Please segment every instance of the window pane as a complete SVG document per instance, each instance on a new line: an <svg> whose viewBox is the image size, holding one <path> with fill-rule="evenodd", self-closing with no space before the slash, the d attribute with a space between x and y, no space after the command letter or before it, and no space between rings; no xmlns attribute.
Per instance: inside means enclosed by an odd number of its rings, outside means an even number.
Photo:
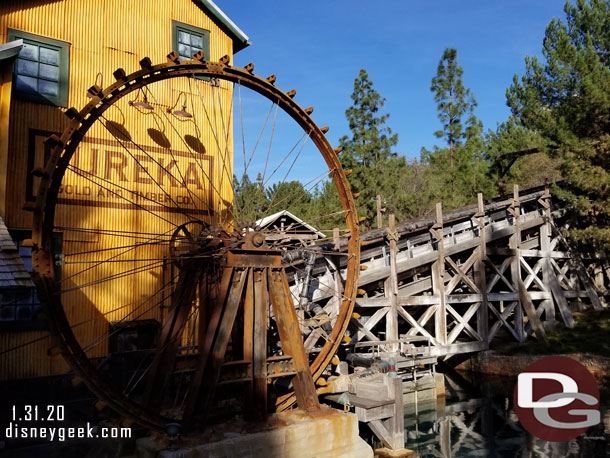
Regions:
<svg viewBox="0 0 610 458"><path fill-rule="evenodd" d="M190 59L192 55L190 54L190 50L191 50L190 46L180 43L178 46L178 51L179 55L186 56Z"/></svg>
<svg viewBox="0 0 610 458"><path fill-rule="evenodd" d="M19 59L17 61L17 73L24 75L36 77L38 76L38 64L37 62Z"/></svg>
<svg viewBox="0 0 610 458"><path fill-rule="evenodd" d="M57 97L59 93L59 85L57 82L53 82L41 79L39 82L39 91L41 94L50 96Z"/></svg>
<svg viewBox="0 0 610 458"><path fill-rule="evenodd" d="M39 303L36 290L32 288L33 289L29 289L28 294L28 295L23 302L31 305L39 305Z"/></svg>
<svg viewBox="0 0 610 458"><path fill-rule="evenodd" d="M193 54L193 55L202 50L199 48L191 48L191 50ZM207 58L209 56L203 56Z"/></svg>
<svg viewBox="0 0 610 458"><path fill-rule="evenodd" d="M0 309L0 321L14 321L15 319L15 308L16 307L3 305Z"/></svg>
<svg viewBox="0 0 610 458"><path fill-rule="evenodd" d="M31 273L32 271L33 273L32 264L32 258L30 257L23 257L22 260L24 264L26 270Z"/></svg>
<svg viewBox="0 0 610 458"><path fill-rule="evenodd" d="M17 306L17 314L16 318L17 320L26 321L30 321L32 318L32 311L31 306L27 305Z"/></svg>
<svg viewBox="0 0 610 458"><path fill-rule="evenodd" d="M32 255L32 248L27 246L19 246L18 248L18 252L21 257L28 256L26 257L31 257Z"/></svg>
<svg viewBox="0 0 610 458"><path fill-rule="evenodd" d="M203 44L202 36L196 35L192 34L194 35L191 35L191 44L193 47L202 48Z"/></svg>
<svg viewBox="0 0 610 458"><path fill-rule="evenodd" d="M182 31L178 31L178 39L179 43L191 44L190 43L190 35L187 33Z"/></svg>
<svg viewBox="0 0 610 458"><path fill-rule="evenodd" d="M59 67L50 65L42 64L40 64L40 78L42 78L54 81L59 81Z"/></svg>
<svg viewBox="0 0 610 458"><path fill-rule="evenodd" d="M24 45L21 50L19 54L19 57L31 60L38 61L39 55L38 57L39 50L38 46L26 43L24 43Z"/></svg>
<svg viewBox="0 0 610 458"><path fill-rule="evenodd" d="M58 50L51 49L42 47L40 47L40 62L42 63L54 65L59 67L59 59L60 55Z"/></svg>
<svg viewBox="0 0 610 458"><path fill-rule="evenodd" d="M23 92L32 93L37 93L37 79L21 75L16 75L16 89Z"/></svg>

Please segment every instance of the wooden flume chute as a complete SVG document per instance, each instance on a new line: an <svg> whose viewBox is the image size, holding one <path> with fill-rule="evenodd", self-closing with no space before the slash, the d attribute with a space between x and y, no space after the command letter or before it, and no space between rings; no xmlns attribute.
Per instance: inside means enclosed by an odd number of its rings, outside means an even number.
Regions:
<svg viewBox="0 0 610 458"><path fill-rule="evenodd" d="M213 415L217 398L232 393L241 397L248 415L261 418L267 411L287 409L296 403L305 410L319 409L314 385L335 354L351 318L356 291L359 266L358 218L346 174L324 133L309 116L314 109L302 109L293 99L296 91L283 92L275 86L275 76L264 79L254 75L252 63L242 69L230 66L228 57L209 63L200 52L189 61L181 61L171 52L166 63L153 65L147 57L140 61L141 69L128 75L122 68L113 72L116 82L106 88L94 86L87 92L91 100L81 111L71 107L65 114L71 121L62 135L48 138L50 153L45 168L37 171L40 182L34 215L33 240L33 264L37 283L56 343L78 377L103 403L127 419L158 430L175 420L189 426L204 423ZM182 171L170 145L154 150L110 123L107 116L113 107L129 118L162 104L155 101L155 84L179 81L190 88L203 84L214 102L237 86L241 113L241 88L251 89L297 125L303 139L322 157L327 168L315 184L328 177L335 184L342 205L338 213L346 218L342 235L347 235L347 248L340 253L326 247L305 247L321 256L334 255L340 273L333 300L315 312L325 314L324 329L315 327L316 318L290 288L287 273L298 282L299 263L287 262L284 253L304 248L301 243L279 245L251 226L254 221L240 221L232 202L234 162L231 158L233 137L230 118L237 107L216 107L199 92L200 123L193 132L209 131L216 144L205 146L217 154L203 166L202 152L191 150L192 141L184 143L182 155L191 161ZM129 380L121 385L112 376L113 355L106 349L117 325L139 317L152 318L161 324L153 346L129 353ZM116 149L124 148L126 157L135 159L137 184L120 179L127 166L107 158L105 176L83 168L85 152L78 150L95 128L106 133ZM78 201L66 199L62 192L77 179L113 202ZM183 120L175 121L169 108L162 113L169 137L183 139ZM60 254L56 251L56 233L80 235L65 242ZM263 151L261 188L271 165L269 151ZM92 318L79 322L74 319L76 309L92 308ZM103 216L74 218L89 205ZM295 170L292 151L276 160ZM89 336L83 329L98 329L105 327L99 335ZM197 109L194 88L189 92L193 111ZM174 161L157 159L156 154L171 154ZM244 145L244 176L249 165ZM214 185L213 177L219 177L228 182ZM302 345L304 337L310 343L307 353ZM134 103L144 93L146 103ZM204 184L192 176L210 178ZM196 124L195 113L185 122ZM116 214L126 214L117 221Z"/></svg>

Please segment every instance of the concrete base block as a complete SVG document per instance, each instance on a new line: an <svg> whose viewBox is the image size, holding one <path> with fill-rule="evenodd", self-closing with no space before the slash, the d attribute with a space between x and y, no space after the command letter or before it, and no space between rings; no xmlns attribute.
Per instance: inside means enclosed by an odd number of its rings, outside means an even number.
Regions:
<svg viewBox="0 0 610 458"><path fill-rule="evenodd" d="M220 458L229 457L252 458L342 458L373 458L372 448L358 436L358 420L354 414L341 412L331 409L324 410L322 414L308 415L298 409L272 415L267 423L255 432L243 433L226 430L224 439L211 442L204 437L191 437L183 439L179 449L192 453L183 458ZM137 440L137 458L175 458L172 456L159 454L167 449L167 441L162 438L148 437Z"/></svg>
<svg viewBox="0 0 610 458"><path fill-rule="evenodd" d="M445 398L445 379L444 375L440 373L436 373L434 379L435 377L436 391L436 396L439 397Z"/></svg>
<svg viewBox="0 0 610 458"><path fill-rule="evenodd" d="M416 452L411 450L403 448L396 450L392 450L387 448L379 448L374 451L375 458L416 458Z"/></svg>

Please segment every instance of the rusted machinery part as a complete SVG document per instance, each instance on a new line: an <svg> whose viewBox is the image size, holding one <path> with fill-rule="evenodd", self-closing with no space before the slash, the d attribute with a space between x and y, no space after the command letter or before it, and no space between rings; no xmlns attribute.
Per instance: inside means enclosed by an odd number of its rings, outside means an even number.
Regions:
<svg viewBox="0 0 610 458"><path fill-rule="evenodd" d="M52 332L63 355L75 371L87 384L94 394L123 416L147 427L158 429L164 428L167 420L110 388L103 380L76 339L62 305L60 292L54 274L53 235L55 213L59 190L66 170L77 147L90 128L110 106L127 95L152 83L173 78L197 76L216 78L239 84L256 92L276 103L306 132L324 158L338 190L350 237L348 245L346 277L341 308L336 324L324 346L310 366L313 377L317 379L329 364L337 349L347 328L353 309L357 287L360 247L356 209L347 179L336 153L324 135L325 129L320 129L310 117L311 109L302 109L293 99L293 91L286 93L274 86L274 79L268 80L252 74L252 65L242 69L227 65L229 58L224 58L219 62L205 62L202 55L195 55L192 61L178 61L176 53L171 53L166 63L155 65L147 58L140 60L141 70L128 74L120 68L113 73L117 82L104 89L94 86L89 91L91 101L81 110L71 108L65 112L71 122L60 137L52 136L47 141L51 153L40 182L33 219L33 255L34 277L44 301ZM289 407L295 403L295 395L286 395L278 401L277 408L281 410Z"/></svg>

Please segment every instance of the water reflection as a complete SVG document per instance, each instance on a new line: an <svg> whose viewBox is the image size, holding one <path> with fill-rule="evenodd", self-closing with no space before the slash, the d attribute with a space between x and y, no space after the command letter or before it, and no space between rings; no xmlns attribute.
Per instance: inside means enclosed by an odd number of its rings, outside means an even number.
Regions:
<svg viewBox="0 0 610 458"><path fill-rule="evenodd" d="M602 423L589 429L586 433L568 442L552 443L537 439L523 429L519 423L513 408L512 393L516 379L508 377L485 376L460 373L446 374L446 405L437 405L433 402L417 405L417 411L405 411L405 424L407 440L407 448L416 451L419 457L521 457L534 458L568 457L572 458L610 456L610 397L608 391L602 389Z"/></svg>

